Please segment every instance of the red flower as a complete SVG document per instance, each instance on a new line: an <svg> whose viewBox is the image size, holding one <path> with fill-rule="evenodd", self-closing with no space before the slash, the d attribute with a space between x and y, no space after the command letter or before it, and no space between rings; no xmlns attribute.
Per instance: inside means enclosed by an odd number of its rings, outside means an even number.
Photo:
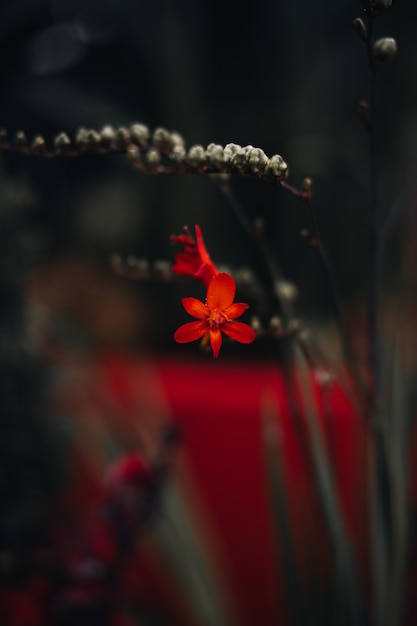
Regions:
<svg viewBox="0 0 417 626"><path fill-rule="evenodd" d="M186 311L193 317L197 318L199 321L187 323L178 328L174 335L174 339L179 343L187 343L203 337L204 344L210 341L214 359L218 357L222 341L222 333L241 343L248 344L254 341L255 333L250 325L234 321L248 309L247 303L233 303L236 289L235 280L228 273L218 273L212 279L208 287L205 304L196 298L190 297L182 299L182 303Z"/></svg>
<svg viewBox="0 0 417 626"><path fill-rule="evenodd" d="M171 243L181 245L184 251L176 253L174 257L175 263L172 267L172 273L179 275L190 276L199 280L207 287L213 277L219 273L212 261L206 249L203 239L200 227L195 225L196 239L195 241L188 228L184 226L185 235L171 235Z"/></svg>

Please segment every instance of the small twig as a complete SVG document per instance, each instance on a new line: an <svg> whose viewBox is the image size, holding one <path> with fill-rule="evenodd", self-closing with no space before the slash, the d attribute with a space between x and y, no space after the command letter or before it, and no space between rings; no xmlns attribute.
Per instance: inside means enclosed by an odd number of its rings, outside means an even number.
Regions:
<svg viewBox="0 0 417 626"><path fill-rule="evenodd" d="M317 213L312 196L312 186L311 181L307 179L307 189L304 194L304 198L310 215L313 232L313 236L314 246L318 253L329 287L331 293L334 312L340 335L343 353L348 367L356 383L364 396L366 404L369 402L369 394L358 368L352 348L347 328L345 317L342 309L339 289L332 265L326 249L324 245Z"/></svg>
<svg viewBox="0 0 417 626"><path fill-rule="evenodd" d="M293 315L293 310L292 303L289 303L288 298L283 297L279 289L279 285L284 282L287 283L278 260L263 235L263 225L261 220L257 220L252 224L245 210L233 190L228 181L215 178L211 178L213 183L227 198L240 223L245 231L256 244L264 260L270 275L273 287L273 293L278 302L286 325Z"/></svg>
<svg viewBox="0 0 417 626"><path fill-rule="evenodd" d="M361 392L366 404L369 404L369 394L358 368L356 362L351 345L346 322L341 305L341 299L336 279L331 262L324 245L317 213L313 202L312 193L312 181L308 177L304 182L304 188L301 190L295 188L283 181L280 182L280 187L293 196L302 200L306 203L310 216L312 228L312 240L321 262L330 290L334 312L339 331L346 363L354 381Z"/></svg>

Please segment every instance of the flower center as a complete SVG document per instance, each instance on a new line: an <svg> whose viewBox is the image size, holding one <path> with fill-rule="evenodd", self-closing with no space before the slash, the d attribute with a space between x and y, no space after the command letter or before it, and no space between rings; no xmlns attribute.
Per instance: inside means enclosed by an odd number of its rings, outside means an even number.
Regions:
<svg viewBox="0 0 417 626"><path fill-rule="evenodd" d="M216 309L212 309L214 310L211 310L208 318L208 323L210 327L217 327L224 323L224 322L228 320L227 316L222 312Z"/></svg>

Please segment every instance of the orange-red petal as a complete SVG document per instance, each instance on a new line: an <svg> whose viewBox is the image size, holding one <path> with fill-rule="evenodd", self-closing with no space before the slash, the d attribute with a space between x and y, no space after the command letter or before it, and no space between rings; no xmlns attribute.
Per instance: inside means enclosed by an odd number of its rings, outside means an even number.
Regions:
<svg viewBox="0 0 417 626"><path fill-rule="evenodd" d="M236 285L234 279L228 273L221 272L213 277L208 287L206 299L207 305L210 309L216 309L223 311L232 305L236 290Z"/></svg>
<svg viewBox="0 0 417 626"><path fill-rule="evenodd" d="M222 337L221 333L219 329L210 329L209 333L210 335L210 343L213 353L213 358L217 358L218 357L222 342Z"/></svg>
<svg viewBox="0 0 417 626"><path fill-rule="evenodd" d="M201 320L207 318L209 313L207 306L199 300L193 297L187 297L181 299L182 304L186 312L193 317Z"/></svg>
<svg viewBox="0 0 417 626"><path fill-rule="evenodd" d="M255 340L256 336L255 332L253 328L247 324L233 321L224 323L221 327L223 332L228 336L236 341L246 344L252 343Z"/></svg>
<svg viewBox="0 0 417 626"><path fill-rule="evenodd" d="M249 307L249 305L245 303L233 303L223 311L226 316L230 319L233 320L241 316Z"/></svg>
<svg viewBox="0 0 417 626"><path fill-rule="evenodd" d="M196 321L187 323L181 326L175 331L174 336L174 340L179 343L186 343L194 341L201 338L208 330L207 322L201 321Z"/></svg>
<svg viewBox="0 0 417 626"><path fill-rule="evenodd" d="M195 224L196 239L197 247L200 257L202 264L213 265L210 257L205 246L200 226Z"/></svg>

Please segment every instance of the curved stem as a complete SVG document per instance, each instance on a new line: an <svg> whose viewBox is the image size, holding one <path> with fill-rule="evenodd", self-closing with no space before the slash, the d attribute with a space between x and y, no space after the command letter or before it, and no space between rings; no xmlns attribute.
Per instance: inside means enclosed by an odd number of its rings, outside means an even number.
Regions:
<svg viewBox="0 0 417 626"><path fill-rule="evenodd" d="M360 374L352 348L347 328L346 320L341 305L341 299L337 281L332 265L323 242L317 212L313 203L311 189L307 192L304 192L301 196L306 202L310 216L312 227L313 241L322 265L324 273L327 279L332 298L332 303L336 320L339 330L342 346L343 353L348 367L355 382L362 393L367 405L370 401L369 392Z"/></svg>

